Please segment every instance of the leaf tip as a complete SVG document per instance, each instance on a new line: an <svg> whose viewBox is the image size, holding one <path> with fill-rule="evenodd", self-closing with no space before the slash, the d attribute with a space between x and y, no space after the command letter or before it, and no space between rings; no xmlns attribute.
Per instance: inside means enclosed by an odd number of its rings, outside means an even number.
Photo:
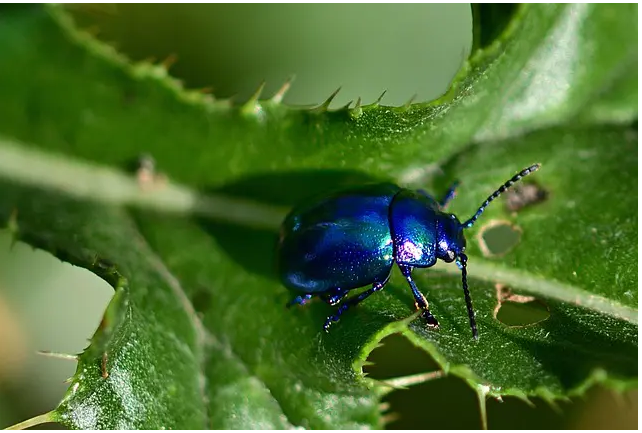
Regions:
<svg viewBox="0 0 642 433"><path fill-rule="evenodd" d="M159 65L167 71L177 62L178 58L176 54L172 53L172 54L168 55Z"/></svg>
<svg viewBox="0 0 642 433"><path fill-rule="evenodd" d="M26 420L8 427L4 430L23 430L40 425L46 423L56 422L55 411L51 411L44 414L39 415Z"/></svg>
<svg viewBox="0 0 642 433"><path fill-rule="evenodd" d="M385 384L390 386L396 389L404 389L410 386L421 384L427 382L444 377L445 377L446 373L442 370L429 371L431 372L422 373L385 380Z"/></svg>
<svg viewBox="0 0 642 433"><path fill-rule="evenodd" d="M47 357L51 358L60 359L64 360L77 362L78 360L78 356L76 355L63 353L55 352L44 350L37 350L36 354Z"/></svg>
<svg viewBox="0 0 642 433"><path fill-rule="evenodd" d="M272 96L271 101L273 103L278 104L282 103L284 97L290 88L293 81L294 81L295 77L296 76L292 75L285 81L279 90Z"/></svg>
<svg viewBox="0 0 642 433"><path fill-rule="evenodd" d="M400 414L395 412L390 412L392 413L385 414L382 418L382 423L385 425L389 424L399 419L400 419Z"/></svg>
<svg viewBox="0 0 642 433"><path fill-rule="evenodd" d="M350 114L353 119L357 119L363 114L363 110L361 105L362 101L360 97L358 97L358 98L355 105L352 109L349 110Z"/></svg>
<svg viewBox="0 0 642 433"><path fill-rule="evenodd" d="M352 100L350 101L339 109L339 111L350 111L350 106L353 102Z"/></svg>
<svg viewBox="0 0 642 433"><path fill-rule="evenodd" d="M387 90L384 90L378 98L371 104L370 103L370 107L376 107L380 105L380 104L387 92Z"/></svg>
<svg viewBox="0 0 642 433"><path fill-rule="evenodd" d="M196 89L198 92L204 95L213 95L214 90L212 86L208 86L204 87Z"/></svg>
<svg viewBox="0 0 642 433"><path fill-rule="evenodd" d="M379 411L383 413L389 410L391 406L389 402L381 402L378 407Z"/></svg>
<svg viewBox="0 0 642 433"><path fill-rule="evenodd" d="M410 99L402 106L401 110L403 111L407 111L411 106L416 99L417 98L417 94L413 94Z"/></svg>
<svg viewBox="0 0 642 433"><path fill-rule="evenodd" d="M336 96L340 91L342 87L339 87L319 106L311 111L319 113L327 112L330 105Z"/></svg>
<svg viewBox="0 0 642 433"><path fill-rule="evenodd" d="M241 105L240 110L242 114L256 117L261 118L263 117L263 108L261 104L259 99L264 89L266 82L262 81L255 92L250 97L246 102Z"/></svg>
<svg viewBox="0 0 642 433"><path fill-rule="evenodd" d="M570 401L569 397L561 396L557 396L549 390L545 388L539 388L538 391L538 396L552 408L557 414L562 414L563 412L557 401L560 400L566 401Z"/></svg>

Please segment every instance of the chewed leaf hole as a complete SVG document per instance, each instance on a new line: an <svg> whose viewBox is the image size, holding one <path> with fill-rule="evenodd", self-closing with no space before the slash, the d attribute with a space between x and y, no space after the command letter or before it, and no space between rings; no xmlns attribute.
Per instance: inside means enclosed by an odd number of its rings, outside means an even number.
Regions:
<svg viewBox="0 0 642 433"><path fill-rule="evenodd" d="M366 374L371 378L384 381L392 377L407 376L434 370L439 368L435 361L424 351L418 348L400 334L392 334L381 341L379 346L372 351L368 357L367 362L363 369ZM400 354L403 354L404 362L400 363L399 358Z"/></svg>
<svg viewBox="0 0 642 433"><path fill-rule="evenodd" d="M502 303L496 318L502 323L510 327L519 327L533 325L547 319L550 315L548 308L544 303L538 300L534 300L526 303L513 302L509 301Z"/></svg>
<svg viewBox="0 0 642 433"><path fill-rule="evenodd" d="M479 245L484 255L490 257L504 255L517 245L520 240L522 232L520 228L511 224L510 222L506 221L493 220L483 227L478 236Z"/></svg>
<svg viewBox="0 0 642 433"><path fill-rule="evenodd" d="M402 334L392 334L381 341L379 346L370 353L363 369L368 378L377 380L380 385L393 386L393 389L383 396L380 408L383 423L387 429L398 430L413 429L420 411L424 410L427 403L434 412L430 416L430 428L442 430L453 428L453 414L446 408L453 407L475 407L476 397L464 381L453 375L448 376L440 369L439 365L425 350L418 347ZM455 427L463 429L475 428L479 425L478 416L467 418L459 417L455 423Z"/></svg>
<svg viewBox="0 0 642 433"><path fill-rule="evenodd" d="M514 186L505 192L504 195L506 209L510 212L516 212L525 207L542 202L548 198L548 191L533 182L525 182Z"/></svg>
<svg viewBox="0 0 642 433"><path fill-rule="evenodd" d="M533 325L549 318L550 314L548 306L543 302L531 296L526 296L513 294L511 290L502 285L496 285L498 302L493 314L496 319L505 325L511 327L521 327Z"/></svg>

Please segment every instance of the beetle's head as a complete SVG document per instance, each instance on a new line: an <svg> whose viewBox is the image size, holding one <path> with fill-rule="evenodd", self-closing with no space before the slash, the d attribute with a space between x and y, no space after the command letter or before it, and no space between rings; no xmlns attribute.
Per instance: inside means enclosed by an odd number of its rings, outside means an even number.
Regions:
<svg viewBox="0 0 642 433"><path fill-rule="evenodd" d="M463 231L463 226L455 215L449 214L443 214L437 221L437 248L436 253L438 258L448 263L452 262L457 258L465 251L466 241Z"/></svg>
<svg viewBox="0 0 642 433"><path fill-rule="evenodd" d="M455 261L462 273L462 284L466 300L470 323L474 339L478 339L478 333L475 320L474 313L467 282L467 257L465 253L466 241L463 233L464 229L472 227L488 205L516 182L525 176L539 169L540 164L534 164L514 176L506 182L487 198L474 215L462 224L455 215L441 213L437 220L437 247L436 254L438 258L449 263Z"/></svg>

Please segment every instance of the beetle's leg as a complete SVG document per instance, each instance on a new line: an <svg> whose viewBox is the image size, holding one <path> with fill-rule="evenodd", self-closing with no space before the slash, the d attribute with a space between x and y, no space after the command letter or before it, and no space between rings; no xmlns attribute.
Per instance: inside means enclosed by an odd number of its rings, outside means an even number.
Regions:
<svg viewBox="0 0 642 433"><path fill-rule="evenodd" d="M411 276L412 267L403 265L398 265L402 273L407 280L412 290L415 300L415 304L417 308L422 310L422 316L428 325L435 327L439 326L437 319L433 316L429 309L428 303L426 299L423 294L419 291Z"/></svg>
<svg viewBox="0 0 642 433"><path fill-rule="evenodd" d="M355 296L350 298L342 303L338 308L335 314L327 317L323 327L326 332L328 332L330 327L333 322L337 322L340 320L340 316L351 306L354 306L361 302L374 293L378 291L382 290L387 282L387 280L382 283L374 283L371 288Z"/></svg>
<svg viewBox="0 0 642 433"><path fill-rule="evenodd" d="M432 199L434 199L432 195L425 190L423 189L418 189L417 192L426 197Z"/></svg>
<svg viewBox="0 0 642 433"><path fill-rule="evenodd" d="M348 290L337 288L330 291L326 294L322 296L323 300L330 305L333 306L337 305L348 293Z"/></svg>
<svg viewBox="0 0 642 433"><path fill-rule="evenodd" d="M451 185L451 186L445 196L441 199L439 204L440 204L441 209L444 209L449 203L456 195L456 190L460 182L456 181Z"/></svg>
<svg viewBox="0 0 642 433"><path fill-rule="evenodd" d="M304 305L312 298L313 294L308 293L306 294L297 296L285 305L289 308L294 305Z"/></svg>

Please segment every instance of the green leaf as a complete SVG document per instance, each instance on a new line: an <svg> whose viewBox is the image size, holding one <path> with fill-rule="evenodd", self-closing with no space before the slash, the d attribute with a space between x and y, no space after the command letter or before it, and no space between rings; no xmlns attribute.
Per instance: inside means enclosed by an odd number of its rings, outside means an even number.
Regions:
<svg viewBox="0 0 642 433"><path fill-rule="evenodd" d="M629 127L636 119L637 5L522 5L499 39L475 54L440 101L395 108L374 104L335 111L294 109L281 105L278 99L251 100L239 107L182 89L159 65L131 64L113 50L75 29L60 7L9 9L0 19L1 82L0 139L0 217L18 238L101 276L117 290L98 331L82 355L67 395L50 417L70 427L91 428L353 428L382 426L377 404L386 386L362 378L361 368L370 351L387 335L398 331L432 355L443 369L466 380L480 395L566 398L599 381L619 389L637 386L637 195L630 192L637 177L637 132ZM330 307L321 303L287 311L283 306L291 296L279 283L272 266L278 226L287 208L314 194L378 178L442 193L456 177L462 184L451 210L464 219L509 176L535 161L544 167L529 178L548 194L546 200L510 214L499 201L491 206L468 236L469 280L481 336L478 344L471 340L458 271L453 265L415 271L418 286L426 294L442 329L429 331L413 316L413 297L396 271L388 287L348 313L328 336L319 330ZM542 301L551 316L528 326L509 326L494 318L507 290ZM517 245L500 257L490 257L480 245L481 234L499 220L508 221L521 235ZM143 188L127 170L141 153L150 153L169 180Z"/></svg>

